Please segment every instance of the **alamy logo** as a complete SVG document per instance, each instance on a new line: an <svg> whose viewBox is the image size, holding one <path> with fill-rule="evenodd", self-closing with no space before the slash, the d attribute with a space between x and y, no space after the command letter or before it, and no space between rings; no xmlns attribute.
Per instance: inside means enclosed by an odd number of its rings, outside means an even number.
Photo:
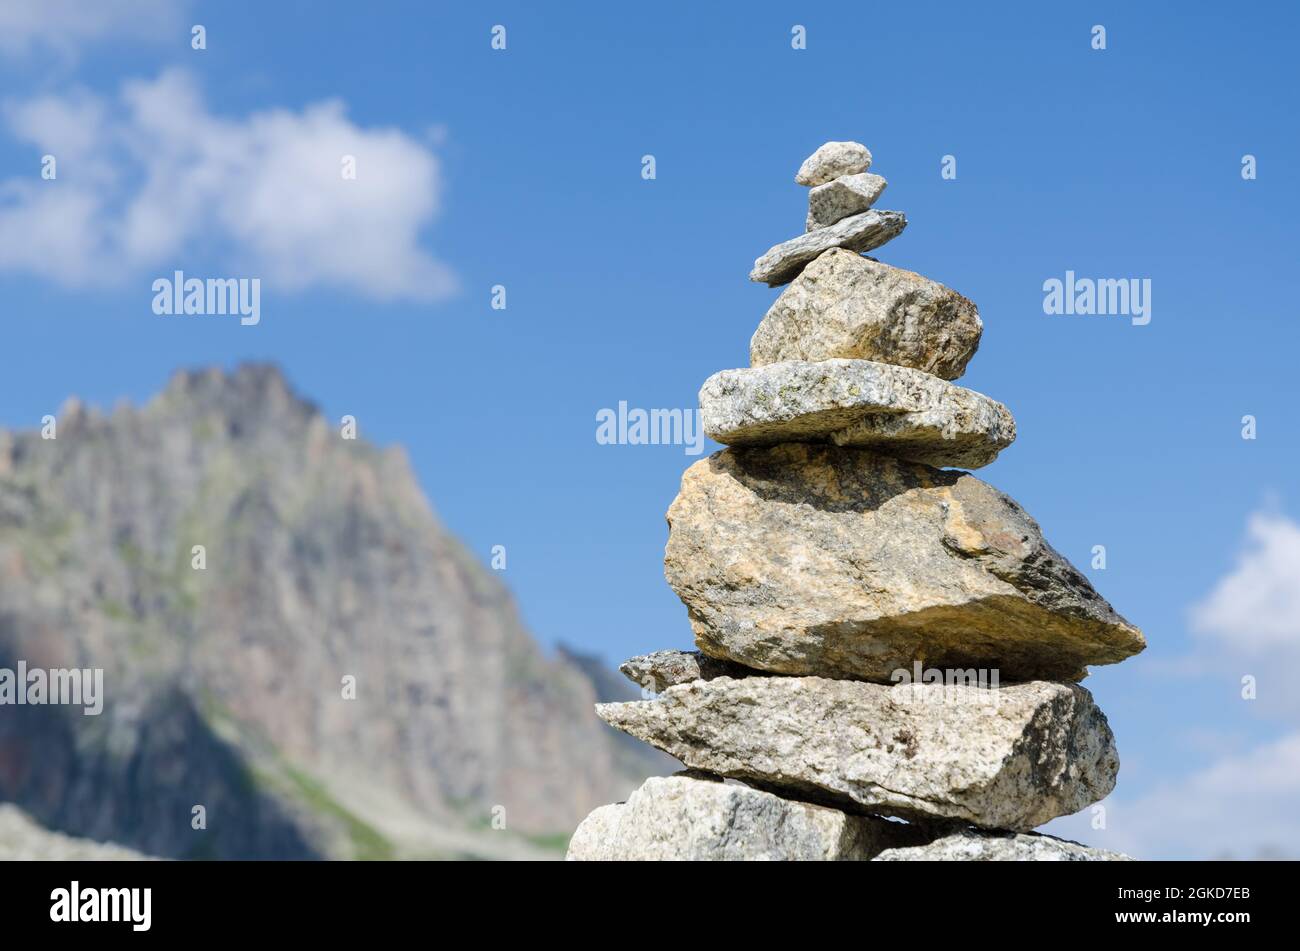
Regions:
<svg viewBox="0 0 1300 951"><path fill-rule="evenodd" d="M1151 278L1094 279L1088 278L1077 278L1072 270L1066 270L1065 279L1050 278L1043 283L1044 298L1043 309L1046 315L1072 315L1129 316L1133 326L1147 325L1151 319Z"/></svg>
<svg viewBox="0 0 1300 951"><path fill-rule="evenodd" d="M69 888L56 888L51 893L50 919L54 922L130 922L133 930L139 932L148 931L151 926L151 888L81 888L79 881L73 880Z"/></svg>
<svg viewBox="0 0 1300 951"><path fill-rule="evenodd" d="M915 689L903 691L901 695L908 702L995 705L999 702L1000 670L995 668L927 668L918 660L913 663L912 669L898 668L892 671L890 680L897 687L910 688L937 687L942 689Z"/></svg>
<svg viewBox="0 0 1300 951"><path fill-rule="evenodd" d="M700 455L705 445L700 411L696 409L653 409L629 408L626 401L620 401L617 410L602 407L596 414L596 442L602 445L683 445L686 455Z"/></svg>
<svg viewBox="0 0 1300 951"><path fill-rule="evenodd" d="M26 661L19 661L16 669L0 668L0 705L79 705L83 707L83 715L91 716L100 715L103 707L103 669L52 669L28 668Z"/></svg>
<svg viewBox="0 0 1300 951"><path fill-rule="evenodd" d="M175 271L172 279L160 278L153 282L152 289L155 293L152 304L153 313L157 315L238 315L242 326L258 325L260 318L260 278L185 278L183 271Z"/></svg>

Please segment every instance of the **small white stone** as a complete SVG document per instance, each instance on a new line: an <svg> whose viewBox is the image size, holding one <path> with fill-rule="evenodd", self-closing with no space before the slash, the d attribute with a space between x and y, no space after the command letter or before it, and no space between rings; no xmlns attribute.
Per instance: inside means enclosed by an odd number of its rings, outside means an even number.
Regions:
<svg viewBox="0 0 1300 951"><path fill-rule="evenodd" d="M795 177L796 184L807 186L815 186L827 183L838 177L868 171L873 158L865 145L851 141L831 141L822 145L802 163Z"/></svg>

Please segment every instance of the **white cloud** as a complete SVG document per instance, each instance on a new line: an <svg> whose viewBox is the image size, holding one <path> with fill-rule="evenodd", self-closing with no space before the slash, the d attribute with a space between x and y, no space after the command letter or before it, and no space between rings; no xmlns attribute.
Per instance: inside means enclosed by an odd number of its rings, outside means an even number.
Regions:
<svg viewBox="0 0 1300 951"><path fill-rule="evenodd" d="M1224 757L1182 779L1162 785L1133 801L1105 800L1106 830L1091 829L1091 810L1050 823L1044 831L1099 847L1125 852L1141 859L1182 859L1286 857L1300 859L1300 759L1300 733L1291 733L1276 741Z"/></svg>
<svg viewBox="0 0 1300 951"><path fill-rule="evenodd" d="M438 158L424 145L397 129L363 129L349 119L341 102L330 100L296 111L275 109L230 119L211 112L190 74L171 69L152 81L128 82L111 101L83 92L8 103L3 116L13 136L35 147L31 175L0 181L0 270L26 272L70 286L110 285L185 265L187 254L214 251L230 265L227 276L261 277L272 289L342 288L376 298L436 299L455 290L453 274L421 246L421 234L440 210L441 176ZM38 156L49 152L58 160L58 180L40 180ZM344 155L356 156L357 179L344 180L340 164Z"/></svg>
<svg viewBox="0 0 1300 951"><path fill-rule="evenodd" d="M1300 697L1292 687L1300 673L1300 526L1280 513L1260 512L1248 519L1245 543L1233 566L1190 611L1190 624L1198 642L1195 650L1170 667L1188 675L1221 677L1221 703L1240 705L1240 710L1272 716L1286 724L1287 733L1278 739L1249 748L1230 715L1215 723L1215 713L1239 713L1208 706L1203 724L1191 724L1185 739L1203 764L1179 779L1169 780L1135 799L1111 798L1105 802L1107 830L1093 830L1090 811L1054 821L1045 831L1149 859L1178 859L1279 857L1300 858L1300 732L1296 731ZM1258 700L1242 700L1239 679L1246 674L1256 680Z"/></svg>
<svg viewBox="0 0 1300 951"><path fill-rule="evenodd" d="M1300 650L1300 526L1283 515L1258 513L1250 518L1248 526L1248 546L1241 554L1233 571L1219 581L1209 595L1192 609L1192 628L1197 635L1228 650L1249 654L1279 649Z"/></svg>
<svg viewBox="0 0 1300 951"><path fill-rule="evenodd" d="M188 47L189 39L188 30L184 30L180 15L188 5L174 0L5 0L0 5L0 55L19 57L52 55L70 60L87 44L120 38L161 40L170 34L175 35L175 41Z"/></svg>

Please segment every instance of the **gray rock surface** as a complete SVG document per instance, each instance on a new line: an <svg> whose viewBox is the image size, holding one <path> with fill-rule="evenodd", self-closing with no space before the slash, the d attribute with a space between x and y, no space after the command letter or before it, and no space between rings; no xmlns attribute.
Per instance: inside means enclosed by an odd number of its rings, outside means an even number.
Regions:
<svg viewBox="0 0 1300 951"><path fill-rule="evenodd" d="M870 151L860 143L849 141L828 141L821 146L802 163L795 177L796 184L807 186L817 186L831 181L837 177L864 172L870 167L872 159Z"/></svg>
<svg viewBox="0 0 1300 951"><path fill-rule="evenodd" d="M13 804L0 803L0 861L125 861L142 860L150 857L117 845L73 837L43 828Z"/></svg>
<svg viewBox="0 0 1300 951"><path fill-rule="evenodd" d="M886 849L924 840L915 827L874 817L848 814L833 808L784 799L774 794L700 774L683 773L669 777L650 778L623 803L599 807L575 830L566 856L569 860L606 861L649 860L868 860Z"/></svg>
<svg viewBox="0 0 1300 951"><path fill-rule="evenodd" d="M925 844L887 849L876 856L875 861L1133 861L1132 857L1121 853L1088 847L1078 843L1039 833L1002 833L968 829L939 837Z"/></svg>
<svg viewBox="0 0 1300 951"><path fill-rule="evenodd" d="M619 671L635 684L654 693L658 693L670 686L699 679L707 680L722 676L743 677L756 672L731 662L713 658L698 651L663 650L632 658L620 665Z"/></svg>
<svg viewBox="0 0 1300 951"><path fill-rule="evenodd" d="M772 305L752 337L750 348L751 365L756 366L788 360L863 359L915 368L949 380L959 378L978 347L983 327L976 306L965 297L916 273L878 262L847 250L835 248L822 253L795 278Z"/></svg>
<svg viewBox="0 0 1300 951"><path fill-rule="evenodd" d="M670 530L665 557L666 579L686 605L698 647L707 654L766 671L888 681L895 671L922 660L928 668L998 668L1003 683L1020 679L1077 680L1086 675L1086 665L1116 663L1146 647L1141 632L1119 616L1078 571L1046 542L1034 520L1014 501L967 473L907 463L867 450L795 442L774 447L725 450L691 465L667 514Z"/></svg>
<svg viewBox="0 0 1300 951"><path fill-rule="evenodd" d="M868 210L885 190L887 183L883 177L868 173L859 173L851 175L845 175L813 188L809 194L809 209L806 221L806 231L813 231L833 224L844 218Z"/></svg>
<svg viewBox="0 0 1300 951"><path fill-rule="evenodd" d="M742 780L795 797L846 808L914 819L953 819L988 828L1025 831L1102 799L1113 789L1119 763L1109 725L1085 688L1037 681L989 690L938 685L883 685L810 677L752 677L741 680L726 678L670 686L655 700L598 705L597 712L606 722L666 751L690 767Z"/></svg>
<svg viewBox="0 0 1300 951"><path fill-rule="evenodd" d="M902 232L907 224L905 216L897 211L872 209L859 214L850 216L824 228L809 232L772 247L755 262L749 280L775 286L787 283L796 277L806 264L831 248L842 248L850 251L863 252L881 246Z"/></svg>
<svg viewBox="0 0 1300 951"><path fill-rule="evenodd" d="M716 441L731 446L771 445L780 443L833 441L836 445L869 447L906 460L937 466L981 467L992 462L1015 438L1015 422L1003 404L922 371L870 361L833 359L816 362L791 361L717 372L705 382L698 396L705 434Z"/></svg>

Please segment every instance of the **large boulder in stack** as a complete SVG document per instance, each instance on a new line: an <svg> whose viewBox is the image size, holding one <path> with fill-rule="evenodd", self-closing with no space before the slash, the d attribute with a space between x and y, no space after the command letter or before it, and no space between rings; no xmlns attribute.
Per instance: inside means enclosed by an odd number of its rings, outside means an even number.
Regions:
<svg viewBox="0 0 1300 951"><path fill-rule="evenodd" d="M750 364L755 367L787 360L863 359L913 368L950 380L960 377L978 348L983 326L975 304L953 290L910 271L893 267L838 247L818 255L787 287L769 309L750 341Z"/></svg>
<svg viewBox="0 0 1300 951"><path fill-rule="evenodd" d="M1132 857L1121 853L1089 847L1078 843L1043 834L1031 833L992 832L972 829L964 829L940 836L923 844L888 849L875 856L876 861L1133 861Z"/></svg>
<svg viewBox="0 0 1300 951"><path fill-rule="evenodd" d="M1011 499L967 473L912 464L866 450L794 442L767 448L727 449L691 465L667 514L670 530L665 559L666 579L686 605L698 647L707 654L766 671L889 682L896 672L920 662L935 668L996 668L1004 681L1037 679L1071 681L1085 677L1087 665L1115 663L1145 648L1142 633L1113 610L1081 573L1047 543L1035 521Z"/></svg>
<svg viewBox="0 0 1300 951"><path fill-rule="evenodd" d="M648 860L868 860L887 850L898 850L922 844L929 839L920 828L871 816L855 815L833 808L791 800L705 774L681 773L673 776L650 778L624 802L597 808L575 831L565 857L570 860L605 861Z"/></svg>
<svg viewBox="0 0 1300 951"><path fill-rule="evenodd" d="M837 445L870 447L907 460L937 466L981 467L990 463L1015 439L1015 422L1006 407L990 398L918 370L863 360L832 359L815 362L789 361L752 368L720 371L706 381L699 394L702 424L708 437L730 446L770 445L786 442L832 442Z"/></svg>
<svg viewBox="0 0 1300 951"><path fill-rule="evenodd" d="M938 684L883 685L812 677L721 678L670 686L654 700L597 705L597 712L606 722L671 754L689 767L737 779L793 797L846 809L920 820L958 820L986 828L1025 831L1103 799L1113 788L1119 764L1110 727L1088 691L1077 685L1036 682L990 689Z"/></svg>

